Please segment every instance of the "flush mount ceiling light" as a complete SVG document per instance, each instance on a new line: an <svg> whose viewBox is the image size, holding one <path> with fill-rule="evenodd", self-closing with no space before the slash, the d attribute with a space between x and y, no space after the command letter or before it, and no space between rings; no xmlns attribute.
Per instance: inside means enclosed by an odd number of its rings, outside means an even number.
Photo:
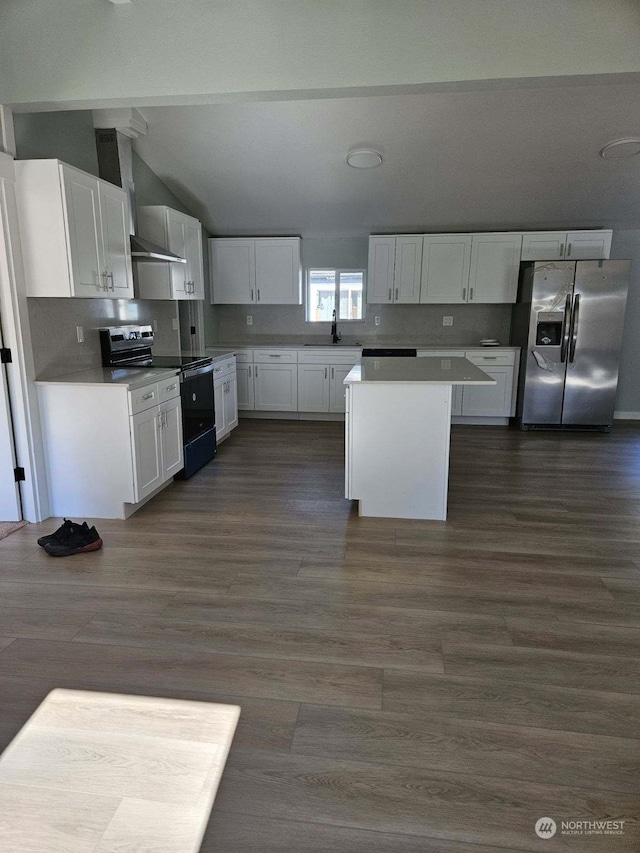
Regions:
<svg viewBox="0 0 640 853"><path fill-rule="evenodd" d="M628 158L640 154L640 138L635 137L625 138L613 141L604 146L600 151L600 156L606 159L619 159Z"/></svg>
<svg viewBox="0 0 640 853"><path fill-rule="evenodd" d="M368 169L378 167L382 162L382 155L373 149L354 149L347 154L346 161L349 166L360 169Z"/></svg>

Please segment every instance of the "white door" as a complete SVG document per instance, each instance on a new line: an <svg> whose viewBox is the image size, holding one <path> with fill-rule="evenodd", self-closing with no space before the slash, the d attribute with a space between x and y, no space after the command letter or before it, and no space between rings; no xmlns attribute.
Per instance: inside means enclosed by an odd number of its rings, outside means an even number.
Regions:
<svg viewBox="0 0 640 853"><path fill-rule="evenodd" d="M151 493L162 484L164 478L163 474L161 438L162 425L159 407L154 407L130 417L134 468L134 502L138 502Z"/></svg>
<svg viewBox="0 0 640 853"><path fill-rule="evenodd" d="M181 257L186 258L187 253L185 219L184 215L178 211L166 208L167 224L167 234L168 250ZM171 279L172 299L184 299L189 298L187 292L188 264L169 263Z"/></svg>
<svg viewBox="0 0 640 853"><path fill-rule="evenodd" d="M238 363L236 368L237 388L237 401L239 410L254 410L253 364Z"/></svg>
<svg viewBox="0 0 640 853"><path fill-rule="evenodd" d="M297 411L297 365L275 364L260 364L254 366L255 378L254 382L255 398L255 409L259 411Z"/></svg>
<svg viewBox="0 0 640 853"><path fill-rule="evenodd" d="M181 470L184 466L183 449L182 414L180 397L176 397L162 404L160 408L160 416L162 420L161 436L163 480L168 480Z"/></svg>
<svg viewBox="0 0 640 853"><path fill-rule="evenodd" d="M423 245L423 236L402 236L396 237L394 276L394 303L418 303L420 299L420 287Z"/></svg>
<svg viewBox="0 0 640 853"><path fill-rule="evenodd" d="M279 238L270 240L260 239L255 239L255 270L256 302L266 304L301 304L300 252L300 239Z"/></svg>
<svg viewBox="0 0 640 853"><path fill-rule="evenodd" d="M478 386L468 385L464 386L462 408L462 416L493 417L509 417L511 413L511 405L513 378L513 367L504 367L486 368L482 366L483 371L496 380L497 385L487 386Z"/></svg>
<svg viewBox="0 0 640 853"><path fill-rule="evenodd" d="M129 217L129 205L126 193L121 189L102 181L99 185L99 195L105 267L107 277L108 295L120 298L133 298L133 283L130 244Z"/></svg>
<svg viewBox="0 0 640 853"><path fill-rule="evenodd" d="M254 240L230 239L209 239L212 286L212 304L246 304L255 302L255 251Z"/></svg>
<svg viewBox="0 0 640 853"><path fill-rule="evenodd" d="M229 376L224 383L224 393L225 429L230 433L238 424L237 384L236 376Z"/></svg>
<svg viewBox="0 0 640 853"><path fill-rule="evenodd" d="M395 237L369 237L368 269L367 278L367 302L376 304L391 303L393 299L395 251Z"/></svg>
<svg viewBox="0 0 640 853"><path fill-rule="evenodd" d="M564 258L567 239L567 232L535 232L523 234L521 257L521 261L531 261L560 259Z"/></svg>
<svg viewBox="0 0 640 853"><path fill-rule="evenodd" d="M0 521L19 521L22 517L18 483L15 482L14 471L16 463L6 370L4 366L0 365Z"/></svg>
<svg viewBox="0 0 640 853"><path fill-rule="evenodd" d="M330 393L329 366L320 364L299 364L298 369L298 410L305 412L328 412Z"/></svg>
<svg viewBox="0 0 640 853"><path fill-rule="evenodd" d="M99 184L97 179L76 170L63 165L60 169L65 201L69 246L71 274L71 287L73 296L90 297L103 297L107 295L107 280L103 254L103 246L100 215Z"/></svg>
<svg viewBox="0 0 640 853"><path fill-rule="evenodd" d="M480 234L472 236L472 247L468 303L512 303L516 301L522 238L522 234Z"/></svg>
<svg viewBox="0 0 640 853"><path fill-rule="evenodd" d="M214 382L214 401L215 423L217 440L224 438L228 431L225 420L224 389L224 380L219 379Z"/></svg>
<svg viewBox="0 0 640 853"><path fill-rule="evenodd" d="M420 302L425 303L444 304L467 303L472 240L471 235L444 234L442 235L425 235L423 245L421 287Z"/></svg>
<svg viewBox="0 0 640 853"><path fill-rule="evenodd" d="M201 226L199 222L187 216L184 221L185 233L185 244L187 264L187 279L191 284L188 295L193 299L204 300L204 285Z"/></svg>
<svg viewBox="0 0 640 853"><path fill-rule="evenodd" d="M344 413L346 405L346 387L343 383L345 378L353 368L353 364L346 365L333 365L330 369L330 412Z"/></svg>
<svg viewBox="0 0 640 853"><path fill-rule="evenodd" d="M610 255L612 232L603 230L595 230L593 231L580 231L567 233L567 244L565 256L568 260L593 259L608 259Z"/></svg>

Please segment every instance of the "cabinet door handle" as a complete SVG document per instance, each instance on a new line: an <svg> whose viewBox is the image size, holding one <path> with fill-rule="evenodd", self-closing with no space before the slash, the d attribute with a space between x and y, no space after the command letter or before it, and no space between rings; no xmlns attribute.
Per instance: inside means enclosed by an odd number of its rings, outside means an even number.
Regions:
<svg viewBox="0 0 640 853"><path fill-rule="evenodd" d="M393 289L389 288L388 295L388 301L391 302L392 300L392 290Z"/></svg>
<svg viewBox="0 0 640 853"><path fill-rule="evenodd" d="M328 369L329 368L325 367L324 372L324 378L327 379L328 377Z"/></svg>
<svg viewBox="0 0 640 853"><path fill-rule="evenodd" d="M151 399L154 397L154 393L156 392L148 392L147 394L143 395L141 399L144 400Z"/></svg>
<svg viewBox="0 0 640 853"><path fill-rule="evenodd" d="M396 288L395 291L395 299L397 302L398 298L399 288Z"/></svg>
<svg viewBox="0 0 640 853"><path fill-rule="evenodd" d="M283 357L279 354L269 354L269 358L280 358Z"/></svg>
<svg viewBox="0 0 640 853"><path fill-rule="evenodd" d="M162 414L160 411L157 416L157 427L158 429L162 429L163 424L162 423Z"/></svg>
<svg viewBox="0 0 640 853"><path fill-rule="evenodd" d="M257 292L257 301L260 301L260 290L258 287Z"/></svg>
<svg viewBox="0 0 640 853"><path fill-rule="evenodd" d="M331 378L334 379L334 374L335 368L332 367L331 372Z"/></svg>
<svg viewBox="0 0 640 853"><path fill-rule="evenodd" d="M165 391L169 391L174 390L177 388L177 385L175 384L169 386L165 386Z"/></svg>
<svg viewBox="0 0 640 853"><path fill-rule="evenodd" d="M107 280L110 281L110 288L107 288L114 292L115 290L114 279L113 272L109 272L105 275L107 276Z"/></svg>
<svg viewBox="0 0 640 853"><path fill-rule="evenodd" d="M462 293L462 301L465 302L466 300L466 288L463 288Z"/></svg>
<svg viewBox="0 0 640 853"><path fill-rule="evenodd" d="M108 274L107 271L103 271L100 275L103 280L103 283L101 287L102 290L108 291L108 283L107 278Z"/></svg>
<svg viewBox="0 0 640 853"><path fill-rule="evenodd" d="M254 300L254 291L252 288L250 291L250 301L253 302Z"/></svg>
<svg viewBox="0 0 640 853"><path fill-rule="evenodd" d="M570 242L567 247L567 257L571 257L572 245Z"/></svg>
<svg viewBox="0 0 640 853"><path fill-rule="evenodd" d="M473 299L473 288L470 288L469 299L469 301L472 301Z"/></svg>
<svg viewBox="0 0 640 853"><path fill-rule="evenodd" d="M558 258L562 258L564 254L564 243L561 243L560 245Z"/></svg>

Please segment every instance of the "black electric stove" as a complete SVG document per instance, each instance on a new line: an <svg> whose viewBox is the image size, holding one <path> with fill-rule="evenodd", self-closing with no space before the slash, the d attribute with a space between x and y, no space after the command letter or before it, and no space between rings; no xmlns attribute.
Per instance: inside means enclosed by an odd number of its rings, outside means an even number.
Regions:
<svg viewBox="0 0 640 853"><path fill-rule="evenodd" d="M175 477L182 479L188 478L216 455L216 440L212 358L204 355L154 355L152 351L154 338L152 326L135 326L104 327L99 330L103 367L167 369L175 368L179 371L182 411L184 455L184 469Z"/></svg>

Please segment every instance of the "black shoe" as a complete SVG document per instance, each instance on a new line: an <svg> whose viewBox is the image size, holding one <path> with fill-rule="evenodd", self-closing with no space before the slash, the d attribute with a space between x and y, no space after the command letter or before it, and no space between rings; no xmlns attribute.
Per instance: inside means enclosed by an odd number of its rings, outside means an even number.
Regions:
<svg viewBox="0 0 640 853"><path fill-rule="evenodd" d="M86 522L81 525L65 518L63 524L52 534L40 537L37 541L38 545L44 547L48 544L59 544L65 541L68 535L75 530L83 530L88 531L88 526Z"/></svg>
<svg viewBox="0 0 640 853"><path fill-rule="evenodd" d="M63 540L53 543L49 543L44 546L47 553L52 556L57 557L62 557L99 550L102 547L103 543L95 527L88 528L85 522L84 526L74 525L75 529L69 532Z"/></svg>

